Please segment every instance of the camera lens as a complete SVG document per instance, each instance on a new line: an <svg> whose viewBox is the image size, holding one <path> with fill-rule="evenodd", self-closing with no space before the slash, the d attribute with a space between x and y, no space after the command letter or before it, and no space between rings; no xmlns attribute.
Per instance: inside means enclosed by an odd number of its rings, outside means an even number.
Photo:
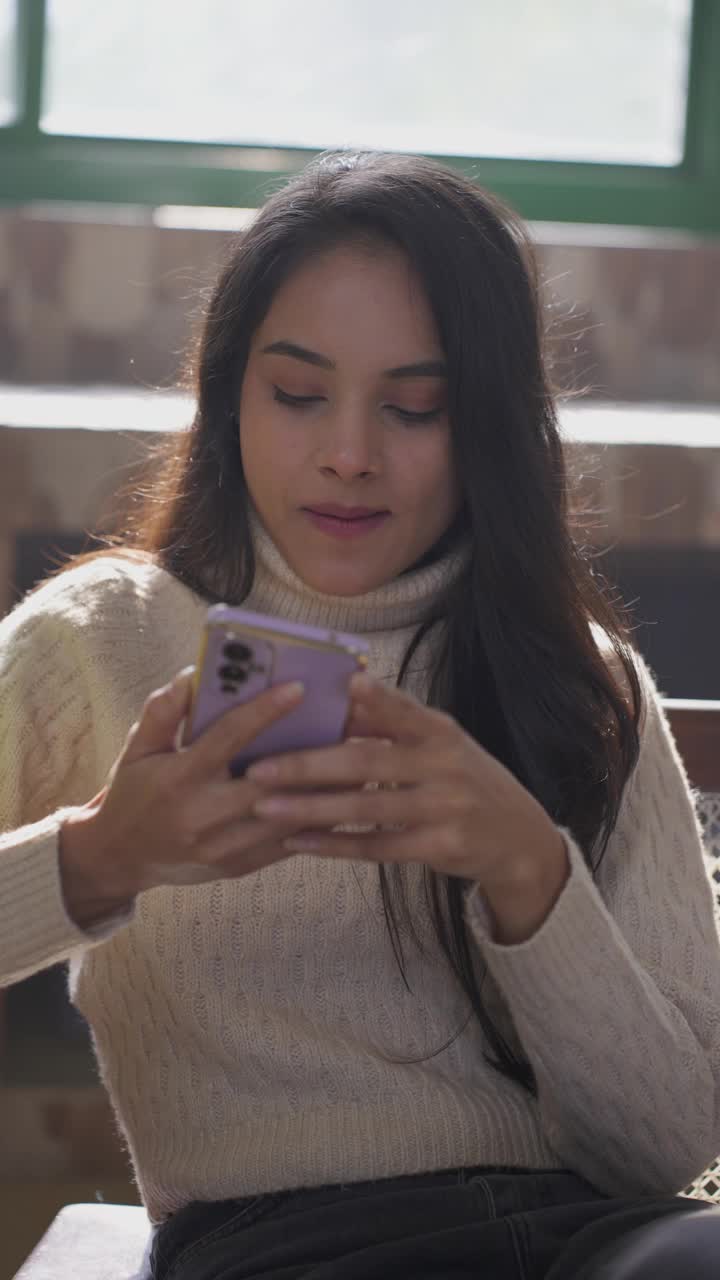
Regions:
<svg viewBox="0 0 720 1280"><path fill-rule="evenodd" d="M227 664L219 668L218 673L221 680L227 683L231 682L244 683L248 678L249 673L247 669L240 666Z"/></svg>
<svg viewBox="0 0 720 1280"><path fill-rule="evenodd" d="M223 646L223 654L230 662L237 663L241 663L250 661L252 657L252 650L245 644L239 641L230 641Z"/></svg>

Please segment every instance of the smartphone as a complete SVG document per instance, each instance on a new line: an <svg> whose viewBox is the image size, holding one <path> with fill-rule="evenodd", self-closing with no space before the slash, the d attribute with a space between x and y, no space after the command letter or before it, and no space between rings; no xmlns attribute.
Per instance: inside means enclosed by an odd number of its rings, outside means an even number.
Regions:
<svg viewBox="0 0 720 1280"><path fill-rule="evenodd" d="M257 759L289 751L331 745L342 740L349 710L349 682L352 674L367 667L369 647L365 641L351 634L297 624L220 603L209 608L195 674L192 700L184 741L192 742L229 709L245 702L274 685L300 679L306 688L302 702L265 730L228 763L231 775L238 778Z"/></svg>

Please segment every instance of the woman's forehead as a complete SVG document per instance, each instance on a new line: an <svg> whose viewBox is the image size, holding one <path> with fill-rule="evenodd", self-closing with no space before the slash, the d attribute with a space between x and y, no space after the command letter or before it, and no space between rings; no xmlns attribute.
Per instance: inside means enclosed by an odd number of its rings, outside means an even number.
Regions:
<svg viewBox="0 0 720 1280"><path fill-rule="evenodd" d="M293 343L316 352L337 364L358 350L384 370L418 362L442 359L442 350L435 320L420 279L402 250L387 247L381 250L348 244L312 256L297 267L278 289L252 344L256 350L282 342Z"/></svg>

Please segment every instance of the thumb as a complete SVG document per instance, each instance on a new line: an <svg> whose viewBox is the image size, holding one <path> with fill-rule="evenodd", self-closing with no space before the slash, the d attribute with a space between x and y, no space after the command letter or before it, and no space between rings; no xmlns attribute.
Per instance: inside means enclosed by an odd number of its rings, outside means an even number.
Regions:
<svg viewBox="0 0 720 1280"><path fill-rule="evenodd" d="M169 684L153 692L146 701L140 719L131 728L119 763L127 764L149 755L173 749L180 724L190 709L193 679L196 668L190 666L179 672Z"/></svg>

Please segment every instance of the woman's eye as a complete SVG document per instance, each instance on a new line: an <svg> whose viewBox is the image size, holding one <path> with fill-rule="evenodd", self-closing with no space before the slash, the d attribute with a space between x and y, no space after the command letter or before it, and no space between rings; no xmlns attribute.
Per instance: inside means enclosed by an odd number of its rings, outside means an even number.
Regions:
<svg viewBox="0 0 720 1280"><path fill-rule="evenodd" d="M285 406L302 410L322 401L325 397L318 395L299 396L288 392L273 384L273 397L276 402ZM395 405L386 405L385 408L396 415L400 420L406 423L420 424L429 423L439 417L442 411L441 406L425 411L411 411Z"/></svg>
<svg viewBox="0 0 720 1280"><path fill-rule="evenodd" d="M401 406L389 405L387 407L403 421L420 424L429 423L438 418L442 410L438 407L425 411L412 411L404 409Z"/></svg>
<svg viewBox="0 0 720 1280"><path fill-rule="evenodd" d="M276 402L288 406L298 408L304 408L316 403L323 398L319 396L297 396L290 393L286 392L274 384L273 389L273 397Z"/></svg>

